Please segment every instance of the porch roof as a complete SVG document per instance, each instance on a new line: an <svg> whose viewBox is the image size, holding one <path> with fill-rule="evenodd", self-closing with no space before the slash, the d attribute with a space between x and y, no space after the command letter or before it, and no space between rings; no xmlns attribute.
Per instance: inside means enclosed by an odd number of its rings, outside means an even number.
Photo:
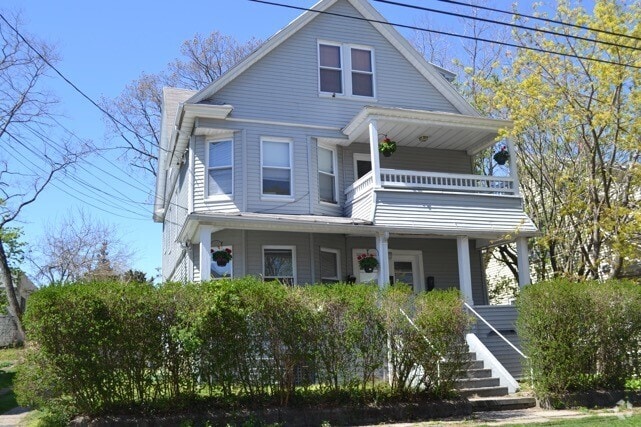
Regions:
<svg viewBox="0 0 641 427"><path fill-rule="evenodd" d="M463 150L472 155L492 145L498 137L500 129L513 127L512 121L442 112L373 106L365 106L343 129L343 133L347 136L347 140L332 140L335 144L348 145L354 142L369 142L368 127L370 120L376 120L379 135L385 135L402 146L457 150Z"/></svg>
<svg viewBox="0 0 641 427"><path fill-rule="evenodd" d="M176 241L183 242L191 241L196 235L199 225L209 225L218 230L227 229L259 230L272 231L341 234L364 236L375 236L381 233L387 233L391 236L401 237L444 238L451 238L463 235L477 239L490 239L494 240L515 238L524 235L530 236L536 234L529 229L510 229L515 234L508 236L504 228L471 227L467 228L456 224L449 228L418 227L403 223L374 225L373 222L356 218L308 215L267 214L252 213L192 213L187 216ZM520 226L523 221L518 221Z"/></svg>

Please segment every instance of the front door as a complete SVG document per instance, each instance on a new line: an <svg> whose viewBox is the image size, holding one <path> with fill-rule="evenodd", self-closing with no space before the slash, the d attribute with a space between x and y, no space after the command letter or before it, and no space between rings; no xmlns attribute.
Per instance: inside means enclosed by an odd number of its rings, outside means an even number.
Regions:
<svg viewBox="0 0 641 427"><path fill-rule="evenodd" d="M421 292L425 290L423 275L422 256L422 251L413 251L391 250L390 265L390 277L394 285L399 285L404 284L412 287L414 292Z"/></svg>

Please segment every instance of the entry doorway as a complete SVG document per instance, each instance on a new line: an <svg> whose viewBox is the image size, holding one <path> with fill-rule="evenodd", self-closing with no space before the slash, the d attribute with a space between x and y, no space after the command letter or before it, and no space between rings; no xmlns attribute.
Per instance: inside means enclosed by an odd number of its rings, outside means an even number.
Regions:
<svg viewBox="0 0 641 427"><path fill-rule="evenodd" d="M390 250L390 282L396 286L403 284L411 287L415 293L425 292L422 251L396 250Z"/></svg>

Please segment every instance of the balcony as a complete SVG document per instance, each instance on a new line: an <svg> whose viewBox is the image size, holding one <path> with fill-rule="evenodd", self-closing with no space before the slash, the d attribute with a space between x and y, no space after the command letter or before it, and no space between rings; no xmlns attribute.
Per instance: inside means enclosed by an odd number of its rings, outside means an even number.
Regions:
<svg viewBox="0 0 641 427"><path fill-rule="evenodd" d="M380 186L375 186L374 171L371 171L346 189L345 216L370 221L375 225L388 227L391 231L446 235L464 234L481 238L503 238L507 235L527 235L536 233L536 227L523 211L522 200L518 192L518 187L513 178L464 174L457 174L387 169L380 169Z"/></svg>

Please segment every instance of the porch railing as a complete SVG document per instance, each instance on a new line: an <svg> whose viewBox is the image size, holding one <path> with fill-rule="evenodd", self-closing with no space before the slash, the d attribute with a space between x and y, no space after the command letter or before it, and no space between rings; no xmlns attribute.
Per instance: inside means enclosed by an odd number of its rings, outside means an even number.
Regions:
<svg viewBox="0 0 641 427"><path fill-rule="evenodd" d="M512 195L516 194L516 187L513 179L509 177L502 177L467 174L458 174L390 169L381 169L381 184L383 188L392 188L426 190L456 191L480 194L499 194ZM373 186L373 172L370 171L345 190L346 199L349 203L368 191Z"/></svg>

